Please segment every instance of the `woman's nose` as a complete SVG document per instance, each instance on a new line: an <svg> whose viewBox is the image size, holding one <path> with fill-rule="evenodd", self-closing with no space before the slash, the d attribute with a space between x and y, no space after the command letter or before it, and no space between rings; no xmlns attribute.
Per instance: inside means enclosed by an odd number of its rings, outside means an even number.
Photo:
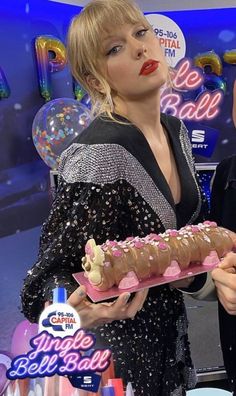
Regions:
<svg viewBox="0 0 236 396"><path fill-rule="evenodd" d="M138 59L141 58L145 51L144 48L144 46L137 48L137 55L136 56Z"/></svg>
<svg viewBox="0 0 236 396"><path fill-rule="evenodd" d="M134 40L132 43L132 48L133 56L137 59L141 58L146 51L146 46L145 48L144 44L137 40Z"/></svg>

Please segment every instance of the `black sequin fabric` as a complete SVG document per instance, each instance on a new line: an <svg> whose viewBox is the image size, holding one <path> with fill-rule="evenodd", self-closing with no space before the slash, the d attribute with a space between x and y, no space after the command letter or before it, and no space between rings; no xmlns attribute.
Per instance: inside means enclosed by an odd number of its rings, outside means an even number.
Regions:
<svg viewBox="0 0 236 396"><path fill-rule="evenodd" d="M129 236L144 236L152 232L159 233L168 228L173 228L201 220L202 210L202 200L195 173L190 146L184 125L173 117L162 115L162 122L168 132L180 177L182 194L180 203L175 205L167 184L143 134L132 124L124 125L99 119L94 120L87 130L62 155L59 173L59 184L50 214L42 229L38 259L35 265L29 270L21 293L23 313L32 322L37 321L46 300L51 299L51 291L56 286L65 286L70 294L77 286L71 274L81 271L81 259L84 254L84 246L89 238L94 238L98 244L111 240L122 240ZM195 387L196 377L191 359L187 333L187 320L182 294L167 285L151 289L142 309L133 319L112 322L94 330L97 338L97 345L111 348L114 356L116 375L123 378L125 383L131 381L135 390L135 396L180 396L186 394L186 390Z"/></svg>

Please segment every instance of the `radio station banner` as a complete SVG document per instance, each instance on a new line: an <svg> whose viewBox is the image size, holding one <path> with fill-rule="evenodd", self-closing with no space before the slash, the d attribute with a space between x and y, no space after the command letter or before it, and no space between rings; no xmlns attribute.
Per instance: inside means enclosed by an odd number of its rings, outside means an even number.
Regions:
<svg viewBox="0 0 236 396"><path fill-rule="evenodd" d="M213 10L170 12L163 15L153 13L146 16L153 27L162 47L170 68L170 74L172 78L172 85L167 86L163 91L161 100L162 111L183 119L189 131L189 135L197 162L219 162L225 157L235 153L236 134L236 105L234 101L234 83L236 75L236 33L233 24L233 16L236 10L229 9Z"/></svg>

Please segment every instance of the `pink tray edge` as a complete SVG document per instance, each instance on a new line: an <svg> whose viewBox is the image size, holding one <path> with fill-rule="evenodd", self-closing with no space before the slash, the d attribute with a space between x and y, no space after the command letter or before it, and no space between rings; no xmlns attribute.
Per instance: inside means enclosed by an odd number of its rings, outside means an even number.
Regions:
<svg viewBox="0 0 236 396"><path fill-rule="evenodd" d="M181 271L179 275L171 277L157 276L153 276L146 280L141 281L138 286L123 290L118 289L118 287L113 287L106 291L98 291L93 288L90 284L86 277L84 276L84 272L73 273L74 278L80 285L84 285L86 288L87 294L93 302L98 302L107 300L116 297L125 292L135 292L143 289L165 284L188 277L197 275L208 272L214 269L217 265L208 266L204 266L200 264L192 264L186 269Z"/></svg>

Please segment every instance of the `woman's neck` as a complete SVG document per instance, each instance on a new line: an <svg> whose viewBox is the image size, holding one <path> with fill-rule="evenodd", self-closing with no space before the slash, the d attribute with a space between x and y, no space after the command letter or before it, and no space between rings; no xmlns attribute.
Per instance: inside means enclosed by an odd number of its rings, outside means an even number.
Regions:
<svg viewBox="0 0 236 396"><path fill-rule="evenodd" d="M119 98L116 98L115 103L115 112L126 118L139 128L147 138L151 139L154 138L162 139L163 133L163 129L161 124L160 115L160 96L158 96L149 98L141 101L129 100L124 101Z"/></svg>

